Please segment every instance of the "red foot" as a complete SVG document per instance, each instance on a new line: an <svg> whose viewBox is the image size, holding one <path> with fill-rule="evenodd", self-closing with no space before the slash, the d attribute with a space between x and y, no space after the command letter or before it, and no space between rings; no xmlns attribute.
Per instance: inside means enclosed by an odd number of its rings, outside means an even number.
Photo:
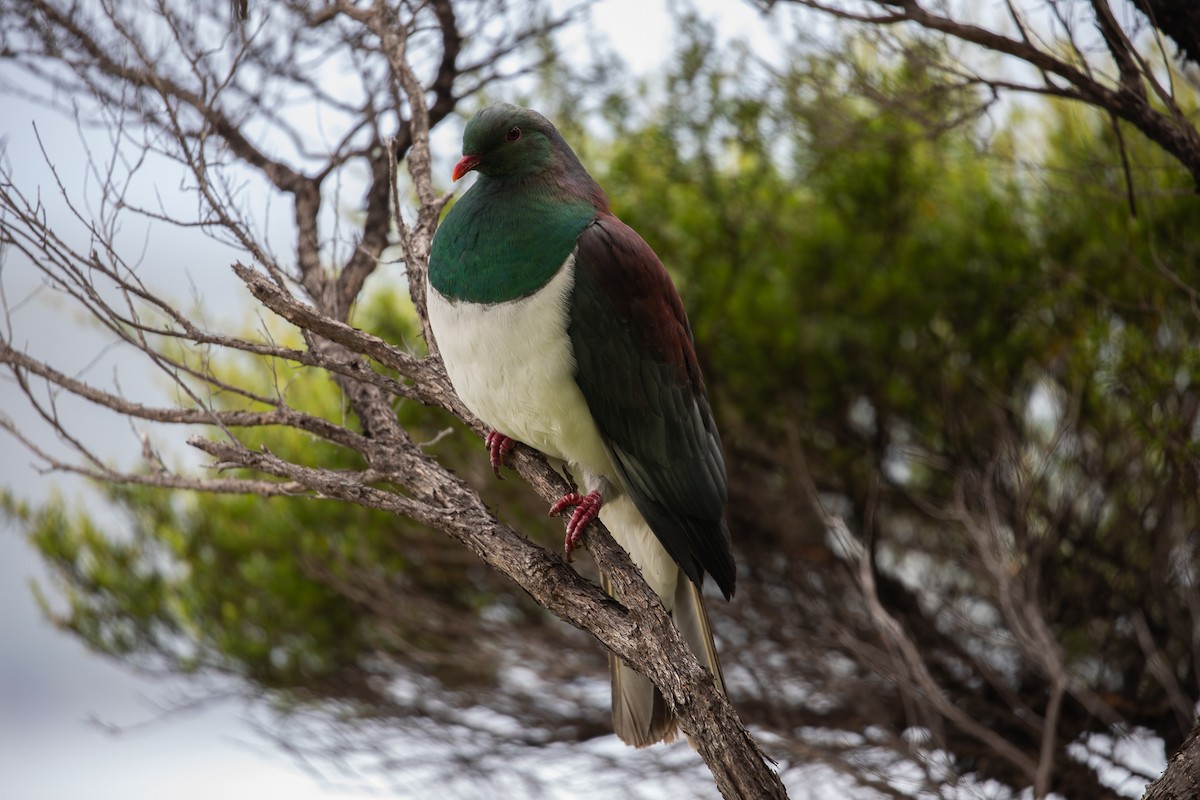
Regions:
<svg viewBox="0 0 1200 800"><path fill-rule="evenodd" d="M486 441L490 456L490 462L497 477L503 479L500 469L506 462L507 457L515 447L516 441L497 431L492 430L487 434Z"/></svg>
<svg viewBox="0 0 1200 800"><path fill-rule="evenodd" d="M584 530L588 524L596 518L602 504L603 500L598 491L592 491L585 496L572 492L564 496L553 505L549 512L549 516L556 516L569 507L574 506L575 508L567 524L564 546L567 560L572 561L571 553L579 544Z"/></svg>

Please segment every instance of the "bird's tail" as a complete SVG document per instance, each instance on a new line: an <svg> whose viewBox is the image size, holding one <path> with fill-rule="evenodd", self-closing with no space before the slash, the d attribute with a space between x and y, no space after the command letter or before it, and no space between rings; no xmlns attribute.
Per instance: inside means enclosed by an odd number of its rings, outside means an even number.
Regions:
<svg viewBox="0 0 1200 800"><path fill-rule="evenodd" d="M644 747L660 742L670 743L678 734L678 721L661 694L650 680L626 665L610 652L609 658L612 687L612 711L614 731L621 740L634 747ZM674 594L669 609L673 621L692 651L712 674L719 689L724 693L725 687L708 616L698 587L679 569ZM611 594L609 582L604 578L604 588Z"/></svg>

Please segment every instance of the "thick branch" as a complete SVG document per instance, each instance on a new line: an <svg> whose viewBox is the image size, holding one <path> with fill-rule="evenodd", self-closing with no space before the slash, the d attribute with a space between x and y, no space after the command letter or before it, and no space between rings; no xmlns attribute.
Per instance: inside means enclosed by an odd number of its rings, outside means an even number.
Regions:
<svg viewBox="0 0 1200 800"><path fill-rule="evenodd" d="M1193 800L1200 796L1200 738L1200 719L1192 729L1184 743L1170 759L1162 776L1151 784L1143 796L1143 800Z"/></svg>
<svg viewBox="0 0 1200 800"><path fill-rule="evenodd" d="M273 475L304 487L318 495L404 515L448 533L491 566L506 575L552 613L593 636L623 660L652 679L661 688L711 770L725 798L784 798L787 794L777 775L767 767L765 756L743 726L725 695L717 690L709 673L700 665L627 554L600 523L593 523L584 537L584 545L613 584L620 604L568 566L560 557L526 539L493 517L471 487L423 454L407 453L405 484L426 483L440 487L438 504L419 502L351 479L345 474L293 464L264 451L194 437L188 442L218 459L221 467L237 466ZM513 453L513 467L549 502L570 489L540 455L523 448ZM360 478L386 480L397 476L378 474Z"/></svg>

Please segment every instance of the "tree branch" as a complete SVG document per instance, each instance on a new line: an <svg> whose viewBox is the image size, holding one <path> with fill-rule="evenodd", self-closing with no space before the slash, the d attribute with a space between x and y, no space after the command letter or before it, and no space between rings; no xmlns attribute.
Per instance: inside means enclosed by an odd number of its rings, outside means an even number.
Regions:
<svg viewBox="0 0 1200 800"><path fill-rule="evenodd" d="M928 10L916 0L876 0L871 4L880 8L880 13L875 14L852 10L840 2L820 0L778 0L813 9L836 18L878 27L911 24L975 46L986 52L1001 54L1030 65L1046 76L1053 76L1066 83L1065 87L1054 84L1048 79L1044 92L1070 98L1107 111L1133 125L1187 168L1200 192L1200 130L1182 111L1171 93L1160 85L1151 68L1137 53L1128 36L1116 21L1106 0L1092 0L1096 23L1118 67L1120 79L1115 86L1108 86L1094 75L1090 64L1084 59L1081 68L1036 45L1027 34L1025 23L1017 23L1022 38L1013 38L983 27ZM1013 89L1013 84L1001 74L984 82ZM1150 101L1144 89L1144 83L1150 83L1163 110ZM776 0L755 0L764 10L776 5ZM1066 32L1069 45L1081 52L1069 27ZM1050 3L1051 10L1057 10L1057 4Z"/></svg>

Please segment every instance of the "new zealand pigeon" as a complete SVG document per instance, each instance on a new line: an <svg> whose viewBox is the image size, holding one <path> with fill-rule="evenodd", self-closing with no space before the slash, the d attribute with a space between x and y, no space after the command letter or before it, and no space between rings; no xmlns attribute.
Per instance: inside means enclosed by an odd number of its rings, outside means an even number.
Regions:
<svg viewBox="0 0 1200 800"><path fill-rule="evenodd" d="M640 236L610 212L605 195L552 124L538 112L502 103L481 109L466 126L462 159L454 166L454 180L474 170L479 178L445 216L433 241L428 274L428 315L448 375L464 404L493 430L487 441L496 470L516 440L566 464L583 488L551 507L552 515L573 506L565 543L568 559L583 530L598 515L639 567L690 646L725 690L700 587L708 572L728 599L735 590L735 565L724 515L728 485L722 451L681 300L660 260ZM675 738L678 722L650 681L610 656L614 730L625 743L640 747Z"/></svg>

